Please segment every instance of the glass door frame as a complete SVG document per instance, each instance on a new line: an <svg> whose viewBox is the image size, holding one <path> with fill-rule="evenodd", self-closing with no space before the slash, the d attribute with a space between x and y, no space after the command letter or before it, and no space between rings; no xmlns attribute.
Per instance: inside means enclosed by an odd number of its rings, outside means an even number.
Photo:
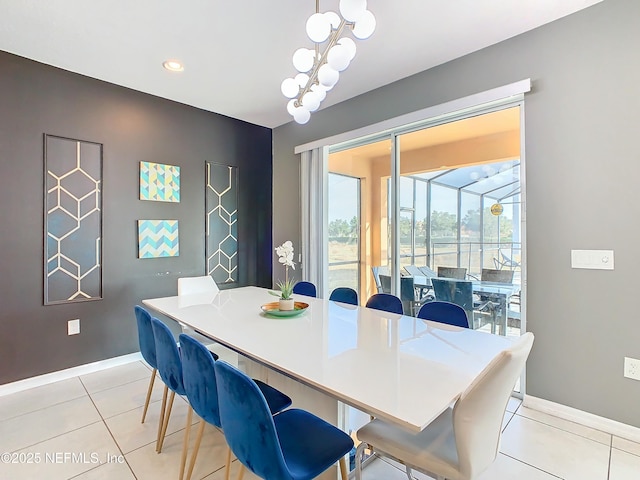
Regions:
<svg viewBox="0 0 640 480"><path fill-rule="evenodd" d="M357 181L357 230L357 241L356 245L357 257L356 263L357 279L356 279L358 298L361 296L360 290L362 270L362 254L361 250L362 222L361 184L362 182L361 178L344 174L327 171L327 175L335 175L352 179ZM327 257L327 283L329 280L329 267L337 265L347 265L355 263L350 261L331 263L328 254ZM327 231L327 241L329 238L327 229ZM327 188L329 186L327 180ZM330 197L327 194L327 199Z"/></svg>

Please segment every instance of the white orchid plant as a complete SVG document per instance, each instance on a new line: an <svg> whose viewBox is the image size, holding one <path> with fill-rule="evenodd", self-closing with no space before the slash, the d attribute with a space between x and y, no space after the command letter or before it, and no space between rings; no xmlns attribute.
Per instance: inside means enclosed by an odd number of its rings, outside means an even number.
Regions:
<svg viewBox="0 0 640 480"><path fill-rule="evenodd" d="M275 251L279 258L279 263L284 264L285 268L285 281L280 281L276 284L281 292L279 295L281 299L290 299L293 292L294 282L293 278L289 279L288 270L290 266L292 270L295 270L294 253L293 245L291 241L285 241L282 245L275 248Z"/></svg>

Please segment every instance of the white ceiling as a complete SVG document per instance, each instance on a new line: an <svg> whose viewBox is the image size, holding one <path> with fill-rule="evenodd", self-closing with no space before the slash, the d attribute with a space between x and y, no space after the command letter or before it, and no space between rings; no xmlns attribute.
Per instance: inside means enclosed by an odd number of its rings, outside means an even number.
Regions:
<svg viewBox="0 0 640 480"><path fill-rule="evenodd" d="M305 21L315 10L315 0L0 0L0 49L71 71L256 124L272 128L291 121L280 88L281 80L296 73L290 56L299 47L313 48L305 33ZM599 2L594 0L368 0L368 8L376 15L377 29L370 39L356 42L358 50L355 58L322 104L323 108L501 41ZM170 58L180 59L186 65L183 73L170 73L162 68L162 62ZM320 11L337 10L338 0L320 0Z"/></svg>

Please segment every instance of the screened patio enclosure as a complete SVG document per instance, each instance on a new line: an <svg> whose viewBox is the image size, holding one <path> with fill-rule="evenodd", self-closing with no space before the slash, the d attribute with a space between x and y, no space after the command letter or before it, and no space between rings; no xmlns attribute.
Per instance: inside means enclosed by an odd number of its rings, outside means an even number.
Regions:
<svg viewBox="0 0 640 480"><path fill-rule="evenodd" d="M399 220L400 264L426 266L436 270L438 266L465 267L469 275L479 278L483 268L499 269L506 268L516 269L514 280L520 283L519 266L521 253L520 164L519 159L503 162L479 165L401 176L399 192L400 214Z"/></svg>
<svg viewBox="0 0 640 480"><path fill-rule="evenodd" d="M520 261L522 253L521 208L521 154L520 107L501 108L431 125L418 126L332 147L328 156L328 287L351 286L365 300L378 290L371 268L388 267L392 277L407 273L405 268L390 268L392 264L402 267L411 265L429 267L434 270L441 266L466 268L470 276L480 278L483 268L514 269L514 282L521 283Z"/></svg>

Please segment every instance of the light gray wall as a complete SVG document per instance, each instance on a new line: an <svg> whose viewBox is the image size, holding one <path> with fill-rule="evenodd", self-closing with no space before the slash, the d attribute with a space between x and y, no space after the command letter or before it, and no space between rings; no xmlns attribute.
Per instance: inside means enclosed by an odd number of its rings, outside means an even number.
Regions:
<svg viewBox="0 0 640 480"><path fill-rule="evenodd" d="M295 146L529 77L534 87L525 98L526 163L527 208L528 328L537 336L527 369L528 394L639 427L638 405L640 382L623 378L623 356L640 357L639 285L640 271L638 230L640 173L639 133L640 87L640 3L636 0L607 0L602 3L502 43L381 88L312 115L308 125L287 124L274 131L274 242L292 238L299 249L299 158L292 152ZM615 271L574 270L570 268L570 249L614 249Z"/></svg>

